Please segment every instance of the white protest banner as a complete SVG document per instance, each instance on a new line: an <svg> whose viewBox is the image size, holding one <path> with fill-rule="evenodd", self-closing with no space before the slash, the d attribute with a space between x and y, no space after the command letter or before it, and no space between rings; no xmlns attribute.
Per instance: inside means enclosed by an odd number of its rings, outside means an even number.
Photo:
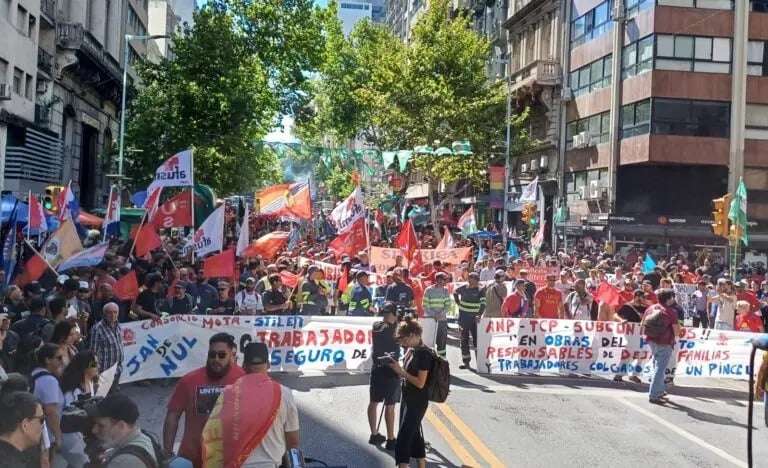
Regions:
<svg viewBox="0 0 768 468"><path fill-rule="evenodd" d="M676 302L683 310L685 314L684 317L684 326L691 326L693 323L693 317L697 315L695 305L695 300L693 297L693 293L697 290L697 286L692 284L674 283L673 287L676 294Z"/></svg>
<svg viewBox="0 0 768 468"><path fill-rule="evenodd" d="M482 373L501 374L529 373L550 374L580 374L645 376L650 375L652 355L649 345L642 337L638 323L605 322L541 319L483 318L478 326L479 335L477 352L478 368ZM675 347L675 352L666 373L670 375L693 377L744 379L749 377L750 340L761 335L749 333L692 328L682 328Z"/></svg>
<svg viewBox="0 0 768 468"><path fill-rule="evenodd" d="M356 221L364 216L365 210L363 196L360 188L358 185L353 192L331 212L330 217L336 224L337 232L340 234L345 232L352 228Z"/></svg>
<svg viewBox="0 0 768 468"><path fill-rule="evenodd" d="M94 396L99 397L106 397L112 387L118 366L115 363L113 366L103 372L99 376L99 385L97 390Z"/></svg>
<svg viewBox="0 0 768 468"><path fill-rule="evenodd" d="M298 262L299 267L302 267L306 265L314 265L320 268L324 273L326 280L334 280L338 279L341 275L341 266L325 262L317 261L309 258L303 257L299 257Z"/></svg>
<svg viewBox="0 0 768 468"><path fill-rule="evenodd" d="M224 237L225 213L225 206L223 204L212 213L208 217L194 234L193 238L183 247L183 254L186 255L190 249L194 249L196 255L201 257L209 253L222 250Z"/></svg>
<svg viewBox="0 0 768 468"><path fill-rule="evenodd" d="M166 187L189 186L193 185L193 165L192 150L185 150L170 157L157 168L154 180L150 185L147 191L149 192L156 187Z"/></svg>

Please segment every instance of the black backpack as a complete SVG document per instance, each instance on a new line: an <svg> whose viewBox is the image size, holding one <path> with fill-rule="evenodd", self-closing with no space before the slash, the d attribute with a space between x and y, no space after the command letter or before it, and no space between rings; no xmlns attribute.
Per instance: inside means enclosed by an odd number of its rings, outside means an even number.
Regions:
<svg viewBox="0 0 768 468"><path fill-rule="evenodd" d="M137 445L126 445L117 450L110 458L125 454L130 454L140 459L146 468L170 468L173 462L182 457L174 456L167 457L157 438L151 433L142 429L141 432L151 440L154 451L154 459L148 451L142 447Z"/></svg>
<svg viewBox="0 0 768 468"><path fill-rule="evenodd" d="M438 355L433 348L427 348L432 360L429 371L426 384L429 400L438 403L444 403L447 399L450 392L450 382L451 378L449 362L443 357Z"/></svg>

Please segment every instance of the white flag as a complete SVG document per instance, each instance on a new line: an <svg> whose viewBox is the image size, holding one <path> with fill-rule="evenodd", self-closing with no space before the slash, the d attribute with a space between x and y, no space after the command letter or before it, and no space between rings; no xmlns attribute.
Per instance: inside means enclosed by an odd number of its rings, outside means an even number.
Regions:
<svg viewBox="0 0 768 468"><path fill-rule="evenodd" d="M225 206L221 205L208 217L194 234L193 238L188 241L183 250L184 254L188 253L190 249L194 250L196 256L203 256L212 252L221 251L223 247L225 218Z"/></svg>
<svg viewBox="0 0 768 468"><path fill-rule="evenodd" d="M243 220L243 223L240 229L238 240L236 248L236 256L241 256L244 251L245 251L249 244L249 217L248 206L249 205L245 204L245 208Z"/></svg>
<svg viewBox="0 0 768 468"><path fill-rule="evenodd" d="M518 200L520 202L533 202L537 200L538 190L538 176L533 181L528 184L523 190Z"/></svg>
<svg viewBox="0 0 768 468"><path fill-rule="evenodd" d="M330 218L336 223L337 233L341 234L351 229L356 221L364 216L365 212L363 197L359 185L347 199L338 205L330 214Z"/></svg>
<svg viewBox="0 0 768 468"><path fill-rule="evenodd" d="M148 192L155 187L166 187L189 186L193 185L192 150L185 150L171 157L157 168L154 180L150 185Z"/></svg>

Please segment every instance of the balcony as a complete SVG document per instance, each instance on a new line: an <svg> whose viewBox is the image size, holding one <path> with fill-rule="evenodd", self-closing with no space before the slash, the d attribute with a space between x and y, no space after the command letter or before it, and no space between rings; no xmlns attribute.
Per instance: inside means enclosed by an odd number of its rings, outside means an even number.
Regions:
<svg viewBox="0 0 768 468"><path fill-rule="evenodd" d="M46 107L36 104L35 107L35 123L40 126L47 127L50 122L51 111L50 107Z"/></svg>
<svg viewBox="0 0 768 468"><path fill-rule="evenodd" d="M55 0L41 0L41 15L51 26L55 26L55 20L56 16L55 9Z"/></svg>
<svg viewBox="0 0 768 468"><path fill-rule="evenodd" d="M41 48L38 48L37 63L38 71L44 73L50 79L52 78L53 74L54 67L53 62L53 55Z"/></svg>
<svg viewBox="0 0 768 468"><path fill-rule="evenodd" d="M532 62L523 68L512 73L512 82L511 89L515 90L524 86L529 86L535 83L542 86L555 86L560 84L561 76L561 67L558 61L550 60L537 60Z"/></svg>
<svg viewBox="0 0 768 468"><path fill-rule="evenodd" d="M105 73L113 80L120 83L122 79L122 74L120 65L103 47L83 25L78 23L58 23L56 26L56 42L59 47L76 51L79 55L83 55L85 59L89 59L100 71Z"/></svg>

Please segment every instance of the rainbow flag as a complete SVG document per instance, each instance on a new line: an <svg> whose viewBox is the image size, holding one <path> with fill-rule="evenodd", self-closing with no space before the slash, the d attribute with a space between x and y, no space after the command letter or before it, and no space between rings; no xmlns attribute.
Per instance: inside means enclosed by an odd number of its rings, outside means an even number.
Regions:
<svg viewBox="0 0 768 468"><path fill-rule="evenodd" d="M489 207L493 209L500 209L504 208L504 183L505 167L488 167L489 187Z"/></svg>

